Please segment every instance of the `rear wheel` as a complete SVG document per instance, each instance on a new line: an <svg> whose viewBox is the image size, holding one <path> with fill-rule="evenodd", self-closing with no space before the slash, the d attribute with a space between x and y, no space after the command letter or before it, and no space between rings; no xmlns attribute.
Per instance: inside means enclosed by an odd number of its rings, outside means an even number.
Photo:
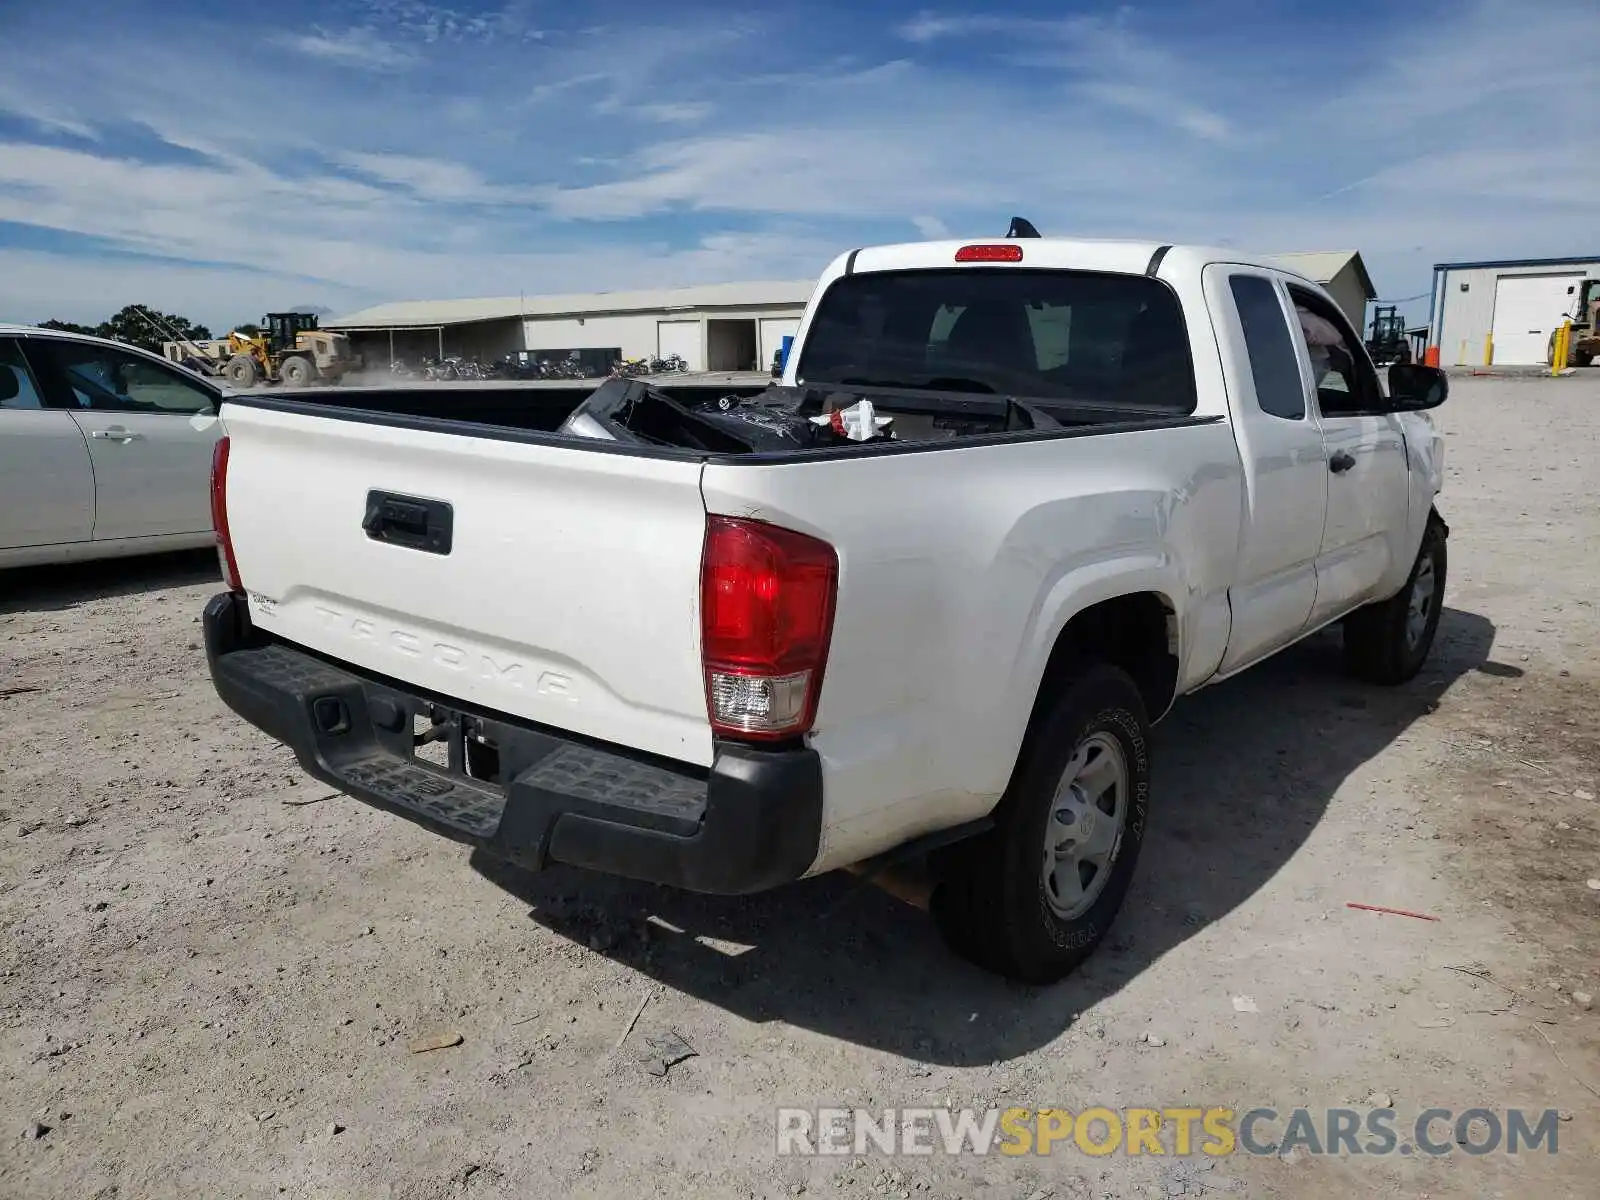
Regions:
<svg viewBox="0 0 1600 1200"><path fill-rule="evenodd" d="M1089 956L1109 928L1125 897L1146 830L1149 787L1149 724L1140 693L1126 673L1106 664L1091 664L1063 689L1031 734L1012 781L997 810L994 830L952 849L931 905L942 935L957 953L990 970L1029 983L1051 983L1065 976Z"/></svg>
<svg viewBox="0 0 1600 1200"><path fill-rule="evenodd" d="M230 384L239 388L248 388L254 386L260 376L255 358L245 354L237 354L230 359L224 369L224 375Z"/></svg>
<svg viewBox="0 0 1600 1200"><path fill-rule="evenodd" d="M314 364L307 358L297 355L284 358L279 371L285 384L295 387L308 386L316 380L317 374Z"/></svg>
<svg viewBox="0 0 1600 1200"><path fill-rule="evenodd" d="M1435 637L1442 610L1447 571L1446 533L1437 515L1431 515L1407 584L1394 597L1360 608L1344 620L1343 635L1347 668L1353 675L1370 682L1391 685L1407 682L1417 674L1427 657Z"/></svg>

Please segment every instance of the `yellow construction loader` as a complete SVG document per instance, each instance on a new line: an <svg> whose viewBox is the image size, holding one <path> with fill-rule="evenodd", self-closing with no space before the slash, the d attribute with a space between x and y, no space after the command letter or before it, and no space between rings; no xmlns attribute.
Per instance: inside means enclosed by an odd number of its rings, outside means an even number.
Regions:
<svg viewBox="0 0 1600 1200"><path fill-rule="evenodd" d="M250 334L234 331L228 335L227 358L221 372L231 386L246 389L260 382L279 383L295 387L308 386L320 381L332 383L360 367L360 360L353 352L347 334L319 330L317 316L305 313L274 313L266 315L264 333Z"/></svg>
<svg viewBox="0 0 1600 1200"><path fill-rule="evenodd" d="M1600 353L1600 279L1587 279L1582 281L1577 290L1577 302L1566 319L1571 321L1566 367L1588 367ZM1547 366L1556 366L1557 344L1561 336L1560 326L1551 335L1547 350Z"/></svg>

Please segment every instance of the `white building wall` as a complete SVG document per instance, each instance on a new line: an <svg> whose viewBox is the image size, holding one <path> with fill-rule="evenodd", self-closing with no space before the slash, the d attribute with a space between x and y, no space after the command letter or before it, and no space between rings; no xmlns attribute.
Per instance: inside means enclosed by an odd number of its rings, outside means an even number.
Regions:
<svg viewBox="0 0 1600 1200"><path fill-rule="evenodd" d="M704 343L704 321L709 320L748 319L760 330L772 321L788 322L788 333L797 327L804 306L785 305L750 309L707 309L695 311L656 311L588 316L530 317L524 320L526 348L530 350L556 350L618 347L623 358L651 357L660 353L658 326L660 322L696 321L702 324L702 347Z"/></svg>
<svg viewBox="0 0 1600 1200"><path fill-rule="evenodd" d="M1440 349L1440 366L1483 366L1485 357L1485 342L1493 327L1496 281L1503 275L1582 275L1589 278L1600 277L1600 261L1573 260L1569 263L1471 268L1441 271L1441 293L1435 315L1436 334L1433 340ZM1570 296L1568 311L1576 299Z"/></svg>
<svg viewBox="0 0 1600 1200"><path fill-rule="evenodd" d="M701 371L705 368L706 329L704 320L696 317L687 319L658 320L656 324L656 347L653 352L666 359L676 355L682 358L690 371Z"/></svg>
<svg viewBox="0 0 1600 1200"><path fill-rule="evenodd" d="M619 348L623 358L645 357L654 354L656 349L656 313L580 317L530 318L525 321L526 348L530 350L557 350Z"/></svg>
<svg viewBox="0 0 1600 1200"><path fill-rule="evenodd" d="M797 331L799 323L799 316L792 317L764 318L759 323L760 360L763 369L770 368L774 355L780 350L783 336L793 336Z"/></svg>

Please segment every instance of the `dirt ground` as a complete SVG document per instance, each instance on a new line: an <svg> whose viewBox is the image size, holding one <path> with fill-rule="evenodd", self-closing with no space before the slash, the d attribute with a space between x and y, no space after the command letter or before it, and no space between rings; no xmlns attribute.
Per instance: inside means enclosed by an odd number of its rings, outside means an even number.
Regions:
<svg viewBox="0 0 1600 1200"><path fill-rule="evenodd" d="M302 780L290 756L227 712L212 693L199 644L198 611L217 583L209 556L0 576L0 1129L0 1197L53 1197L915 1197L1079 1200L1146 1195L1592 1197L1600 1164L1600 1016L1582 1000L1600 989L1600 731L1600 623L1595 606L1600 370L1569 380L1459 378L1439 420L1451 435L1444 512L1452 527L1448 612L1424 677L1394 692L1347 682L1333 635L1317 637L1242 678L1185 700L1158 730L1153 830L1126 911L1089 967L1053 989L1014 988L951 959L919 910L845 875L747 900L713 900L557 870L525 877L472 861L462 848ZM1558 1153L1382 1157L1236 1156L1195 1164L1145 1156L777 1158L778 1105L1259 1106L1380 1106L1387 1098L1405 1123L1426 1107L1563 1109ZM675 1031L696 1053L658 1076L640 1066L647 1040ZM1438 917L1431 921L1352 910L1346 902L1397 906ZM414 1055L413 1039L459 1034L461 1044Z"/></svg>

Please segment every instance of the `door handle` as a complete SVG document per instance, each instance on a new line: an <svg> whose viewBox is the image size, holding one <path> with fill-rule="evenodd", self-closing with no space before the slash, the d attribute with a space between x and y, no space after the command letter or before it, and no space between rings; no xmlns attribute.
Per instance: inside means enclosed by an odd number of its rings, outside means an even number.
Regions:
<svg viewBox="0 0 1600 1200"><path fill-rule="evenodd" d="M144 435L121 427L112 427L102 430L93 430L89 433L92 439L110 440L124 442L143 439Z"/></svg>
<svg viewBox="0 0 1600 1200"><path fill-rule="evenodd" d="M1356 459L1346 451L1338 451L1329 458L1328 463L1330 471L1336 474L1341 474L1348 471L1356 465Z"/></svg>

